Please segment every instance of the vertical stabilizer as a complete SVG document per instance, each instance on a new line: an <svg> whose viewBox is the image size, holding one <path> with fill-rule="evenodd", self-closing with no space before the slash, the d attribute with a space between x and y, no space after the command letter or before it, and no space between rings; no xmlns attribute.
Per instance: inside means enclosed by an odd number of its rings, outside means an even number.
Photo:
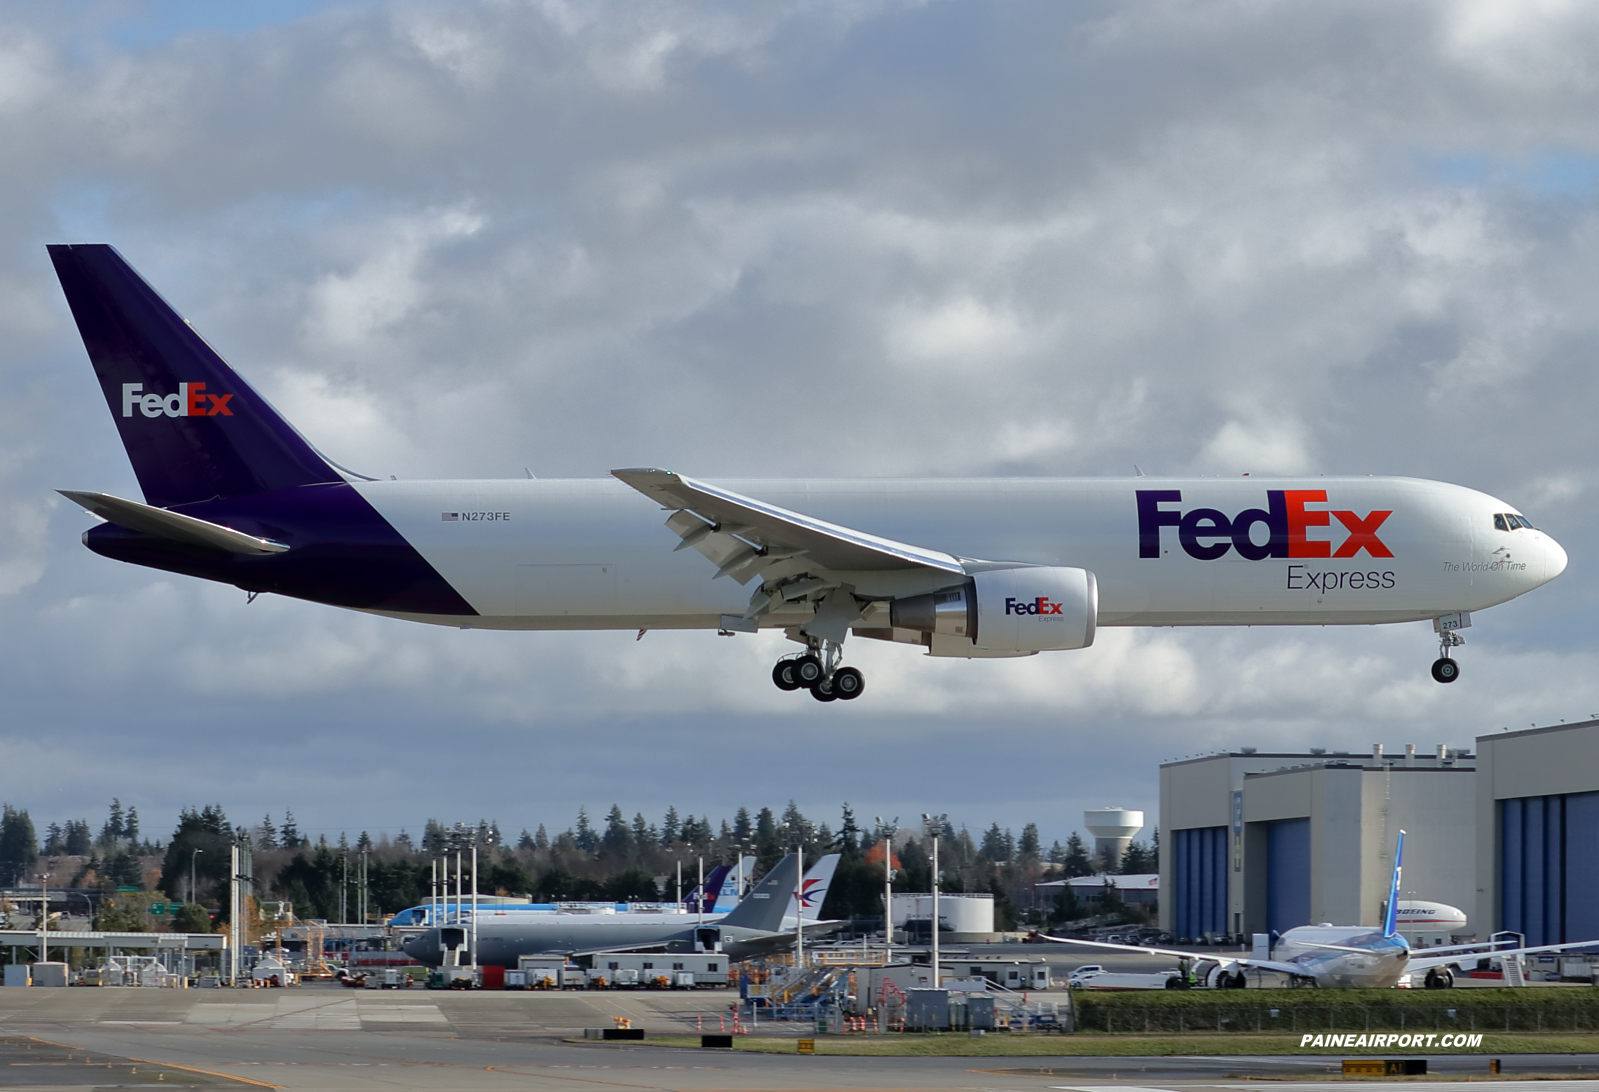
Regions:
<svg viewBox="0 0 1599 1092"><path fill-rule="evenodd" d="M786 856L755 884L749 894L720 924L726 927L740 927L770 933L781 931L784 914L791 901L798 878L798 856L792 853Z"/></svg>
<svg viewBox="0 0 1599 1092"><path fill-rule="evenodd" d="M706 877L702 885L697 885L683 900L684 909L689 913L710 913L714 911L715 893L719 892L730 867L726 865L716 865Z"/></svg>
<svg viewBox="0 0 1599 1092"><path fill-rule="evenodd" d="M1397 935L1397 912L1401 891L1402 858L1405 830L1399 830L1394 865L1382 934L1386 937L1393 937Z"/></svg>
<svg viewBox="0 0 1599 1092"><path fill-rule="evenodd" d="M799 903L807 920L819 919L841 855L836 853L823 856L807 871L795 898L790 901L788 916L798 916L800 911L795 904Z"/></svg>
<svg viewBox="0 0 1599 1092"><path fill-rule="evenodd" d="M48 251L147 503L161 508L314 484L339 482L344 479L155 292L112 246L104 244L49 245Z"/></svg>

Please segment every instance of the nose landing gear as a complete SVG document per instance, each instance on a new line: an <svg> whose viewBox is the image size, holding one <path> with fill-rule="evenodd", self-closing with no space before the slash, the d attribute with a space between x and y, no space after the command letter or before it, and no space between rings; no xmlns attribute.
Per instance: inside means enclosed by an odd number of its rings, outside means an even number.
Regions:
<svg viewBox="0 0 1599 1092"><path fill-rule="evenodd" d="M864 692L865 682L863 674L857 668L838 665L842 647L832 642L820 642L819 646L797 656L787 657L777 662L773 670L773 681L778 688L787 691L808 689L817 701L854 700Z"/></svg>
<svg viewBox="0 0 1599 1092"><path fill-rule="evenodd" d="M1457 630L1470 626L1470 614L1463 613L1434 619L1434 627L1439 636L1440 656L1431 666L1431 675L1436 682L1443 684L1451 683L1458 679L1460 672L1459 664L1451 658L1450 650L1465 644L1465 639Z"/></svg>

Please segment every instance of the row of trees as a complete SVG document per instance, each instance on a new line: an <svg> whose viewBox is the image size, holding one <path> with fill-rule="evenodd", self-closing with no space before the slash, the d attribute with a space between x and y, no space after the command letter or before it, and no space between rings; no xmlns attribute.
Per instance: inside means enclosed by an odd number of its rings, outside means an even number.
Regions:
<svg viewBox="0 0 1599 1092"><path fill-rule="evenodd" d="M602 899L651 901L678 897L692 885L698 870L753 854L757 876L796 846L811 859L830 851L842 855L824 912L833 917L880 917L884 880L882 843L894 839L895 890L927 891L933 882L929 832L906 839L881 820L863 826L846 804L836 827L808 819L792 801L783 810L741 808L719 823L669 808L658 822L637 813L629 820L617 804L596 824L582 808L571 826L552 835L543 824L509 839L493 819L454 828L429 818L418 843L408 834L311 839L302 833L291 812L250 826L232 824L219 804L183 809L170 839L155 843L140 840L137 813L116 803L94 839L85 820L49 828L41 848L25 811L6 806L0 819L0 883L15 883L34 874L38 853L76 860L73 877L56 872L57 884L152 887L173 900L225 904L230 846L243 838L253 846L259 897L291 901L300 917L336 918L352 913L362 889L373 911L395 911L428 898L436 861L464 840L478 845L480 894L528 894L540 901ZM994 823L978 837L942 816L938 821L941 891L994 893L998 928L1013 928L1023 919L1039 924L1072 917L1079 909L1065 892L1061 899L1039 897L1036 885L1045 880L1107 871L1148 872L1158 868L1158 845L1135 843L1120 862L1095 861L1078 833L1045 849L1033 822L1017 834Z"/></svg>

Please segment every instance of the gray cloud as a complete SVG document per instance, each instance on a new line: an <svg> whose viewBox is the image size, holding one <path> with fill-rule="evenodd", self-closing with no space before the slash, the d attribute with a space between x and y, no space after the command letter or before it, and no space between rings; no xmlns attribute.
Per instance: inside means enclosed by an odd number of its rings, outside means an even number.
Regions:
<svg viewBox="0 0 1599 1092"><path fill-rule="evenodd" d="M1593 56L1599 16L1586 6L1470 3L747 5L347 4L283 23L129 40L104 10L1 5L0 11L0 616L9 695L0 794L47 818L77 816L116 793L155 820L185 803L219 798L241 817L290 806L312 827L419 826L426 813L494 814L506 825L567 822L578 805L709 811L792 797L816 811L945 811L972 824L1038 822L1063 838L1084 806L1154 806L1153 762L1210 747L1450 742L1599 709L1586 616L1599 588L1583 564L1596 531L1588 420L1595 395L1599 150ZM811 707L765 682L777 638L455 633L240 595L94 559L74 542L86 520L48 491L59 485L137 494L41 247L59 239L111 240L323 449L348 466L400 477L582 475L648 462L708 475L881 475L1283 471L1421 474L1472 485L1520 504L1570 550L1574 564L1556 587L1478 617L1462 684L1444 690L1424 678L1433 638L1423 625L1370 631L1107 632L1091 651L1000 663L928 662L900 648L859 648L873 690L856 707Z"/></svg>

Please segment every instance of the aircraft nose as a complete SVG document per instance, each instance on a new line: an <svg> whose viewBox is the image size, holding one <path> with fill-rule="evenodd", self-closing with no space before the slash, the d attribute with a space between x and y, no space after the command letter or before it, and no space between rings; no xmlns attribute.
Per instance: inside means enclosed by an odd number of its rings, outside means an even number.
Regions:
<svg viewBox="0 0 1599 1092"><path fill-rule="evenodd" d="M1545 556L1544 573L1544 578L1546 582L1560 575L1566 569L1568 562L1568 556L1566 552L1551 536L1544 534L1544 552Z"/></svg>

